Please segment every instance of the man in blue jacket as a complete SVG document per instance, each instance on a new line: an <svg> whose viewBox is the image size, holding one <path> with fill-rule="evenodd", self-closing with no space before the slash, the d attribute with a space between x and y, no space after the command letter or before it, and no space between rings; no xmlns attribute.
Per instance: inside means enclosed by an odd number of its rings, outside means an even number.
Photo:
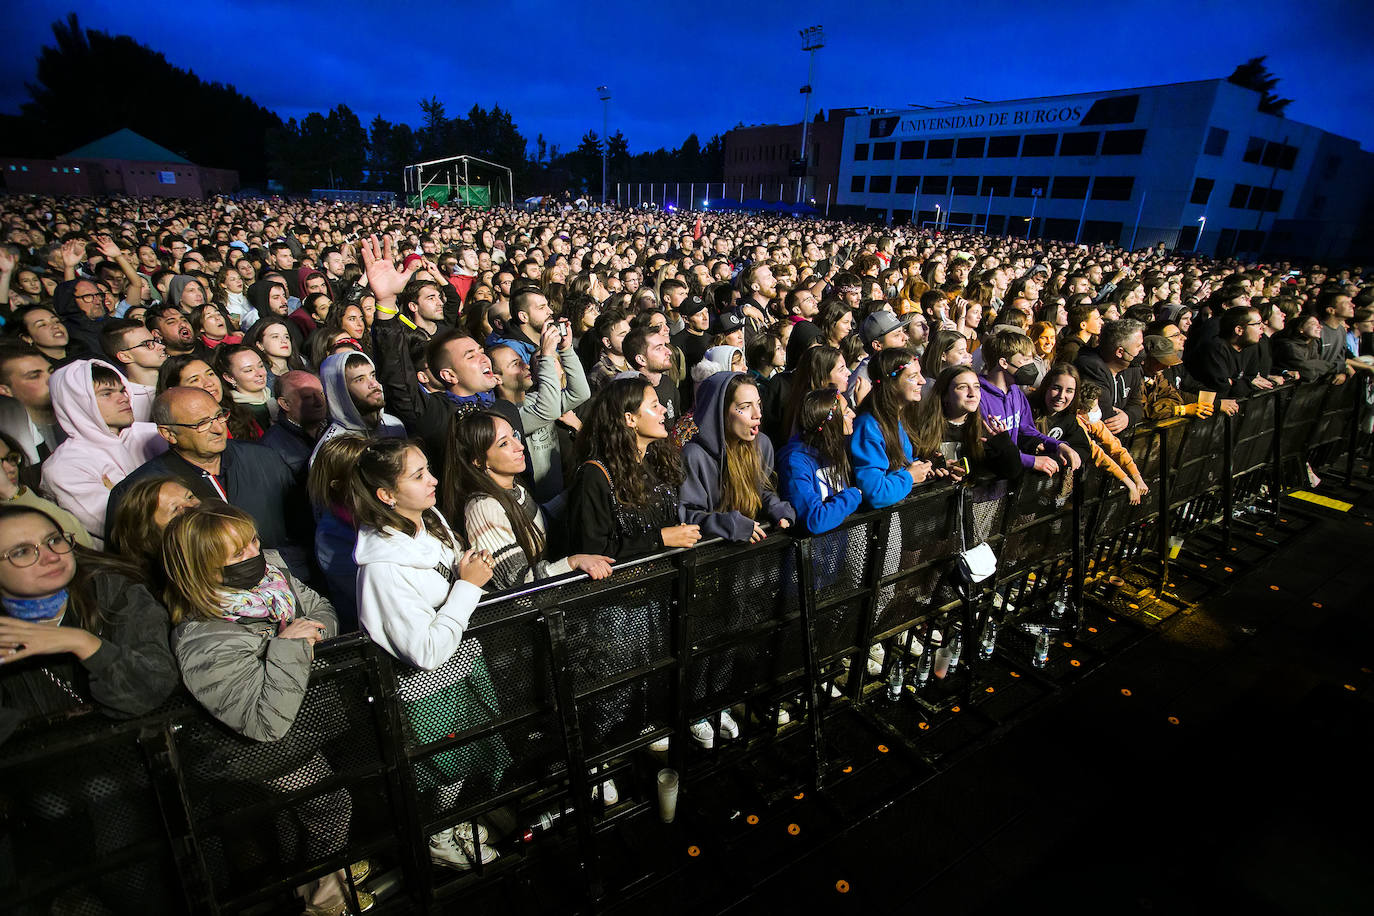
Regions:
<svg viewBox="0 0 1374 916"><path fill-rule="evenodd" d="M1081 462L1078 454L1066 444L1041 432L1033 426L1030 404L1020 386L1034 382L1036 371L1030 338L1019 331L1004 329L993 334L982 346L984 354L984 374L980 377L981 391L980 412L985 421L1000 420L1022 452L1022 467L1052 476L1063 466L1076 470ZM1035 455L1027 453L1028 448L1038 449L1042 454Z"/></svg>

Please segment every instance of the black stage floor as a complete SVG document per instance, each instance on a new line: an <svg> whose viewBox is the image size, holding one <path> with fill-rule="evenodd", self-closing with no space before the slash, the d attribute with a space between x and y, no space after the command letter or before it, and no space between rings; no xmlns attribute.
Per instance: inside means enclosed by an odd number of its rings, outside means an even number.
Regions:
<svg viewBox="0 0 1374 916"><path fill-rule="evenodd" d="M822 793L798 789L806 743L784 741L684 793L675 825L643 815L599 831L605 910L614 913L1003 912L1048 909L1061 913L1368 913L1374 904L1374 806L1369 780L1374 718L1374 484L1363 466L1352 490L1330 475L1318 492L1354 504L1348 512L1286 498L1282 518L1238 523L1225 550L1214 533L1186 544L1171 574L1175 593L1196 600L1098 608L1080 639L1056 651L1042 677L1011 650L1000 652L972 707L921 715L913 701L889 708L875 701L876 716L849 708L827 719L828 780ZM467 905L514 907L528 913L569 911L579 875L544 871Z"/></svg>

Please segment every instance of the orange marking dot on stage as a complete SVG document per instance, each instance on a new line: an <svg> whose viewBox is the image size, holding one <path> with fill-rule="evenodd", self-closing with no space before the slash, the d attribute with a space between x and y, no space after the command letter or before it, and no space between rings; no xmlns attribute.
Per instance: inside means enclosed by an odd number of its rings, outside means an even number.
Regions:
<svg viewBox="0 0 1374 916"><path fill-rule="evenodd" d="M1128 697L1132 696L1132 691L1128 688L1123 688L1119 691L1123 696Z"/></svg>
<svg viewBox="0 0 1374 916"><path fill-rule="evenodd" d="M691 857L697 857L700 855L701 851L698 846L693 845L688 847L687 854Z"/></svg>
<svg viewBox="0 0 1374 916"><path fill-rule="evenodd" d="M801 829L798 824L793 823L788 825L787 830L788 833L793 836L799 835Z"/></svg>
<svg viewBox="0 0 1374 916"><path fill-rule="evenodd" d="M842 879L837 881L835 885L837 892L844 894L848 892L850 888L849 883Z"/></svg>
<svg viewBox="0 0 1374 916"><path fill-rule="evenodd" d="M1173 725L1179 725L1180 721L1178 717L1174 716L1169 716L1167 719L1168 722Z"/></svg>
<svg viewBox="0 0 1374 916"><path fill-rule="evenodd" d="M756 814L751 814L746 817L746 823L752 826L759 824L759 818Z"/></svg>

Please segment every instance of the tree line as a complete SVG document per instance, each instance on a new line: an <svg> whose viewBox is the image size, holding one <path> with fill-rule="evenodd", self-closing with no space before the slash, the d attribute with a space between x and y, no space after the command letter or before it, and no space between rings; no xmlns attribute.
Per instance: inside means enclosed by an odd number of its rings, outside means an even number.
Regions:
<svg viewBox="0 0 1374 916"><path fill-rule="evenodd" d="M204 80L131 37L82 28L74 12L52 26L54 41L38 53L35 81L25 84L30 98L17 117L4 117L0 154L46 158L56 156L126 127L201 166L237 169L244 186L264 186L270 178L292 192L328 187L402 190L402 171L407 164L465 154L511 167L522 196L568 190L600 194L604 142L609 186L619 181L670 181L719 180L723 173L723 137L714 134L704 146L693 132L677 148L631 153L628 140L619 130L604 139L589 130L574 149L564 152L539 134L532 145L520 131L511 113L497 104L487 108L475 103L465 114L450 116L438 96L419 100L416 126L376 116L366 127L347 104L286 121L229 85ZM111 74L118 74L118 85L140 87L140 91L103 93L92 104L92 87L111 84ZM157 105L150 105L145 90L156 93Z"/></svg>

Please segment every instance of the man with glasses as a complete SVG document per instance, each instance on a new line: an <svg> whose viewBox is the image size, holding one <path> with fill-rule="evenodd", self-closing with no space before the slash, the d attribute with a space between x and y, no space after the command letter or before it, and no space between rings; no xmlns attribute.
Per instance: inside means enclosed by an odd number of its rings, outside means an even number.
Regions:
<svg viewBox="0 0 1374 916"><path fill-rule="evenodd" d="M1102 389L1099 401L1103 423L1112 433L1117 434L1141 421L1144 414L1142 395L1142 371L1140 365L1144 352L1144 324L1130 318L1103 323L1097 349L1082 349L1075 363L1084 380L1093 382Z"/></svg>
<svg viewBox="0 0 1374 916"><path fill-rule="evenodd" d="M104 323L101 333L102 349L111 362L124 373L136 420L147 421L151 418L152 404L156 394L158 371L167 358L166 346L141 322L123 319L115 319Z"/></svg>
<svg viewBox="0 0 1374 916"><path fill-rule="evenodd" d="M177 480L203 502L215 500L239 507L253 517L263 547L277 549L293 574L306 581L311 575L306 552L300 545L314 542L308 520L312 517L301 488L279 454L261 444L228 438L226 410L207 392L198 388L170 388L155 399L152 415L156 431L168 447L165 452L139 466L110 491L104 517L111 520L130 485L149 476L168 476Z"/></svg>
<svg viewBox="0 0 1374 916"><path fill-rule="evenodd" d="M1264 323L1256 309L1243 305L1230 307L1222 313L1217 336L1200 342L1201 351L1192 370L1198 390L1215 391L1217 399L1239 399L1247 397L1259 388L1273 388L1272 383L1257 376L1257 367L1253 366L1247 371L1242 355L1243 351L1258 344L1263 334Z"/></svg>

